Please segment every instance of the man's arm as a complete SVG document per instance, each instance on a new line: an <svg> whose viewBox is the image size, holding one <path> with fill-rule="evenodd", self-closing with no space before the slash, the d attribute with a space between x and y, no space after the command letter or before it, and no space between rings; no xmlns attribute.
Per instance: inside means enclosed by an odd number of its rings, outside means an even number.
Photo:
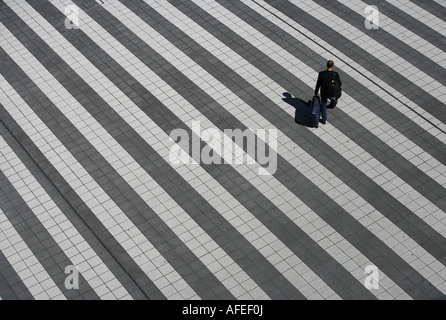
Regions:
<svg viewBox="0 0 446 320"><path fill-rule="evenodd" d="M340 78L339 73L336 73L336 78L338 79L336 79L339 84L340 88L342 86L342 82Z"/></svg>

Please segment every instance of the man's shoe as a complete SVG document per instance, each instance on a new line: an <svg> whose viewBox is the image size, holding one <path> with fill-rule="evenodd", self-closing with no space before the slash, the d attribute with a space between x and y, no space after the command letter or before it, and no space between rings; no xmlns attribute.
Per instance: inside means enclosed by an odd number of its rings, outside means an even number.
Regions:
<svg viewBox="0 0 446 320"><path fill-rule="evenodd" d="M319 122L325 125L326 123L326 121L319 120L321 121Z"/></svg>

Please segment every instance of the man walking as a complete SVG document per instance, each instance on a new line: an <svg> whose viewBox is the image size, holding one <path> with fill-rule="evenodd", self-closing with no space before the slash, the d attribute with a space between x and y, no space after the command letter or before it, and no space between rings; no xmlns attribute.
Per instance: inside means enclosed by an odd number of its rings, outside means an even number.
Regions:
<svg viewBox="0 0 446 320"><path fill-rule="evenodd" d="M321 108L322 118L321 123L326 125L327 117L327 102L330 98L330 109L334 109L337 105L337 101L340 95L340 89L342 85L340 78L338 73L333 71L334 66L334 62L330 59L327 63L327 70L323 71L319 73L315 91L315 96L318 96L319 90L320 88L321 92ZM336 85L339 89L339 93L333 92L334 87L336 92ZM335 96L338 95L338 97Z"/></svg>

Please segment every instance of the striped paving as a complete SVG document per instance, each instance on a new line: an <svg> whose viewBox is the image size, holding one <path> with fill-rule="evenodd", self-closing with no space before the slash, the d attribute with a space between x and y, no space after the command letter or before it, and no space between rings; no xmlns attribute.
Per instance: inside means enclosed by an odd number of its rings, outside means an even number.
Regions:
<svg viewBox="0 0 446 320"><path fill-rule="evenodd" d="M115 1L101 5L94 1L6 1L1 1L0 46L0 184L0 298L5 299L420 299L443 299L446 295L446 109L443 102L446 51L444 9L441 1L338 1L327 4L323 1L242 0L238 1ZM282 100L284 91L306 101L311 98L317 75L328 59L333 59L344 83L344 93L336 110L329 110L328 123L314 130L294 123L295 109ZM202 132L209 132L228 139L225 129L251 129L277 159L277 170L269 176L256 148L236 140L233 149L225 153ZM382 28L368 31L364 26L366 4L378 6ZM80 273L79 289L68 289L65 267L74 265ZM379 269L379 289L367 289L366 267L373 265ZM79 28L66 28L67 6L78 6ZM197 164L196 150L211 149L216 164ZM169 137L178 128L190 135L189 148ZM183 148L183 159L192 164L171 163L171 148ZM277 132L277 145L260 133L259 128ZM237 156L243 156L245 163L231 164Z"/></svg>
<svg viewBox="0 0 446 320"><path fill-rule="evenodd" d="M113 276L110 278L111 273L70 222L57 207L50 197L37 182L25 166L8 146L2 138L2 145L4 145L2 152L5 162L2 166L2 171L23 200L29 205L34 214L39 220L45 229L51 234L48 235L55 240L60 248L66 251L70 260L70 265L78 267L81 273L87 275L87 282L94 288L108 288L113 287L117 288L121 287L120 295L116 296L109 292L113 298L124 298L128 293ZM98 275L96 270L104 270L102 274Z"/></svg>
<svg viewBox="0 0 446 320"><path fill-rule="evenodd" d="M43 267L36 257L35 257L2 211L1 211L0 220L2 224L2 235L1 250L5 255L6 259L11 262L12 266L18 275L35 299L58 299L62 297L65 298L62 293L48 273Z"/></svg>

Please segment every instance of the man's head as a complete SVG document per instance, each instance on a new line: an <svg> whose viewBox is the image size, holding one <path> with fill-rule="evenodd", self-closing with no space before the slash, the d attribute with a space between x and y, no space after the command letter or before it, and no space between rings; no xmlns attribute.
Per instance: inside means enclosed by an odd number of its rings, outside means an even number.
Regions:
<svg viewBox="0 0 446 320"><path fill-rule="evenodd" d="M332 70L334 66L334 62L331 60L330 59L327 63L327 68L328 70Z"/></svg>

